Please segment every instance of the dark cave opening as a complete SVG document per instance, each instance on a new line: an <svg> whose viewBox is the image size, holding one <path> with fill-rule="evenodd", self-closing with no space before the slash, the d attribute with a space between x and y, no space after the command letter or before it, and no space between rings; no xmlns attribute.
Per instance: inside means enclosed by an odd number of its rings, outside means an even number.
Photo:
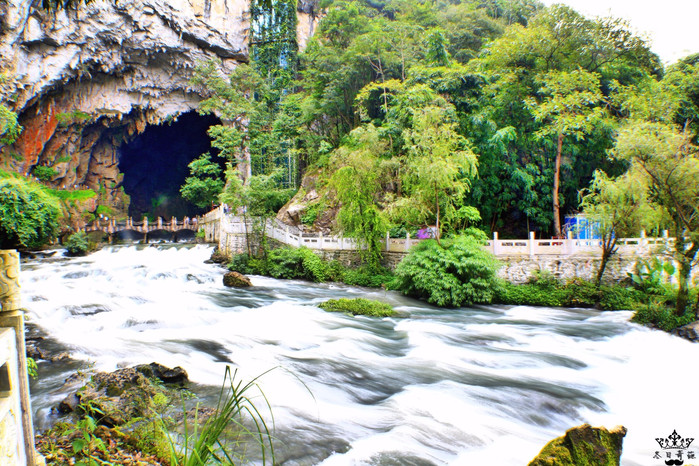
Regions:
<svg viewBox="0 0 699 466"><path fill-rule="evenodd" d="M157 126L148 126L145 131L120 147L119 154L119 171L124 174L123 183L125 193L130 195L129 216L137 220L145 215L151 218L162 217L169 220L172 216L180 219L186 216L192 217L205 211L182 198L179 191L189 173L188 163L208 151L214 155L219 151L212 149L207 131L210 126L220 124L220 120L212 115L201 116L195 112L189 112L179 116L176 121Z"/></svg>

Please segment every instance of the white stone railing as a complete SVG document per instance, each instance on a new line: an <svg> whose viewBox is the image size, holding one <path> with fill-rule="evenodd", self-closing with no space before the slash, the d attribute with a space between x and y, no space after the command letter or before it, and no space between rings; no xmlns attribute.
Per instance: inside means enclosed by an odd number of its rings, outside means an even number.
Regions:
<svg viewBox="0 0 699 466"><path fill-rule="evenodd" d="M536 239L533 231L528 239L499 239L498 233L493 233L493 239L488 241L485 248L498 257L575 256L599 256L602 252L601 239L579 239L570 234L564 239ZM289 246L298 247L304 246L314 250L358 250L357 241L353 239L319 233L304 233L299 228L283 224L275 218L266 221L266 236ZM674 245L674 238L670 238L665 231L663 238L647 237L643 231L638 238L622 238L618 240L618 254L623 256L646 255L659 250L668 250ZM220 207L200 218L200 224L216 225L220 232L235 235L242 235L252 230L252 220L248 219L247 229L243 218L229 213L225 215ZM384 252L406 253L416 244L424 240L410 237L408 233L405 238L390 238L387 233L383 246ZM224 235L211 235L221 240Z"/></svg>

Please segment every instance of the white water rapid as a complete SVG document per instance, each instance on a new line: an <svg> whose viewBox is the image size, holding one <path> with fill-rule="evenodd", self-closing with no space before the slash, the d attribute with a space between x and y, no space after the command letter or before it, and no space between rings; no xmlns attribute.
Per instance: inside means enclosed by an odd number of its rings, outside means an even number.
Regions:
<svg viewBox="0 0 699 466"><path fill-rule="evenodd" d="M699 437L699 412L695 395L699 345L627 322L630 312L599 312L590 310L492 306L451 310L435 308L392 292L253 277L252 289L226 289L222 284L222 268L202 263L212 252L208 246L179 246L108 247L87 257L52 262L33 260L22 264L22 292L29 319L53 339L66 346L81 365L41 362L39 368L40 379L33 384L33 402L39 427L62 396L61 385L70 372L91 363L101 371L153 361L186 369L192 382L219 387L227 364L233 366L246 381L272 368L259 382L273 409L280 464L481 465L526 465L550 439L583 422L610 428L620 424L627 427L622 465L654 465L655 437L665 437L675 430L684 437ZM405 316L398 318L375 319L323 312L315 304L330 298L362 296L388 302Z"/></svg>

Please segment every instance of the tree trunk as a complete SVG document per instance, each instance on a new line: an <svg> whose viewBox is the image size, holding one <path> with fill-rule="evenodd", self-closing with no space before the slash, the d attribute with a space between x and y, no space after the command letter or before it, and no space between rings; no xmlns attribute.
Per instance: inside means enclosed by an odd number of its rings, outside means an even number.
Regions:
<svg viewBox="0 0 699 466"><path fill-rule="evenodd" d="M678 280L678 286L677 299L675 309L675 315L679 317L683 316L686 312L689 299L689 285L692 265L699 250L699 244L693 242L689 249L685 249L686 242L682 232L678 232L676 236L675 245L676 258L679 263Z"/></svg>
<svg viewBox="0 0 699 466"><path fill-rule="evenodd" d="M560 180L560 172L562 148L563 139L564 135L559 133L557 143L557 150L555 162L554 180L553 189L553 209L554 235L557 237L562 237L562 232L560 218L559 190Z"/></svg>
<svg viewBox="0 0 699 466"><path fill-rule="evenodd" d="M616 246L616 238L611 238L603 240L603 248L601 261L596 278L596 287L600 288L603 276L608 262L611 256L614 254Z"/></svg>

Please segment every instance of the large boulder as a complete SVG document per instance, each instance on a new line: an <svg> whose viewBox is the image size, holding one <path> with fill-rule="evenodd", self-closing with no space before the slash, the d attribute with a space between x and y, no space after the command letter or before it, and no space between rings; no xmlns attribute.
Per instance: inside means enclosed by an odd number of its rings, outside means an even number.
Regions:
<svg viewBox="0 0 699 466"><path fill-rule="evenodd" d="M252 286L252 283L248 277L237 272L231 271L225 274L223 278L223 282L224 286L231 287L237 287L239 288Z"/></svg>
<svg viewBox="0 0 699 466"><path fill-rule="evenodd" d="M152 364L120 369L110 373L101 372L94 375L86 385L64 399L57 408L59 412L65 414L72 412L81 414L87 410L88 414L92 414L100 424L110 427L125 425L135 418L141 418L151 416L154 405L154 398L158 395L168 400L177 397L176 389L162 384L165 383L175 383L180 386L188 381L186 371L178 367L171 369L156 363Z"/></svg>
<svg viewBox="0 0 699 466"><path fill-rule="evenodd" d="M603 427L591 427L588 423L568 430L564 436L554 439L546 445L535 459L530 462L528 466L586 466L590 465L601 466L619 466L621 457L623 438L628 430L622 426L617 426L610 431Z"/></svg>
<svg viewBox="0 0 699 466"><path fill-rule="evenodd" d="M695 342L699 341L699 321L696 321L689 324L673 329L670 333L677 336L684 338L691 341Z"/></svg>

